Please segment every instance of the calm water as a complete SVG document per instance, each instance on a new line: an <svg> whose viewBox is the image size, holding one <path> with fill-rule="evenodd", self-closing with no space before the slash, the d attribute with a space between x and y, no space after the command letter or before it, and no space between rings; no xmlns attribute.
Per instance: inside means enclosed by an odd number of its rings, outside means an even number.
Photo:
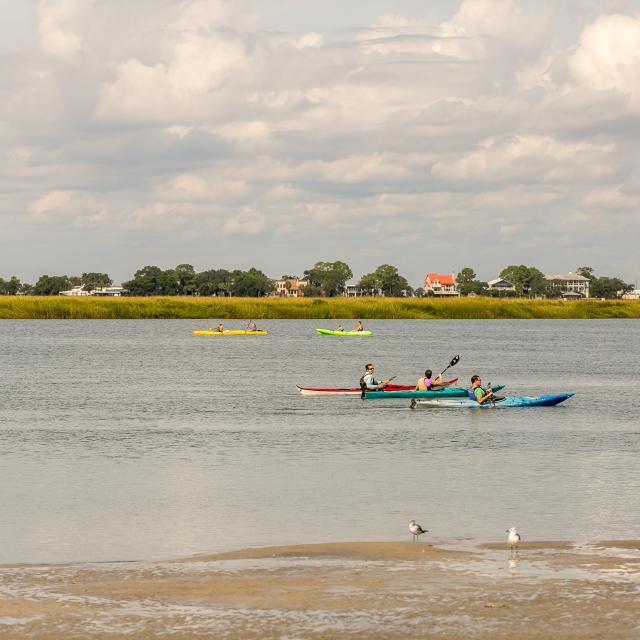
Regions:
<svg viewBox="0 0 640 640"><path fill-rule="evenodd" d="M405 526L412 517L430 528L435 540L501 540L507 526L517 525L528 538L585 540L640 537L640 323L636 321L368 321L373 338L338 338L315 336L314 326L333 326L336 322L282 321L261 322L273 333L264 337L193 337L190 329L210 326L210 321L0 321L0 492L0 563L80 560L155 559L259 545L332 541L409 539ZM466 382L474 372L487 381L506 383L509 394L530 394L573 391L578 395L560 407L490 411L441 409L410 411L407 401L363 402L355 398L299 397L295 383L312 386L356 384L366 361L375 361L377 374L413 383L426 366L439 370L458 352L462 360L452 372Z"/></svg>

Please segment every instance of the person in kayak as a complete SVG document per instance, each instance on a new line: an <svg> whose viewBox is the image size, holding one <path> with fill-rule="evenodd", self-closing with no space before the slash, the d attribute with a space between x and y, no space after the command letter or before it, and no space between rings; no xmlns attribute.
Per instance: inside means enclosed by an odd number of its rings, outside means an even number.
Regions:
<svg viewBox="0 0 640 640"><path fill-rule="evenodd" d="M247 325L246 330L249 331L257 331L257 327L256 323L252 320L250 320Z"/></svg>
<svg viewBox="0 0 640 640"><path fill-rule="evenodd" d="M430 390L436 390L442 387L442 373L438 374L434 380L432 377L433 375L432 370L427 369L425 372L424 377L419 378L417 382L415 390L417 391Z"/></svg>
<svg viewBox="0 0 640 640"><path fill-rule="evenodd" d="M360 321L359 320L356 326L353 331L357 332L361 332L365 330L365 328L362 322Z"/></svg>
<svg viewBox="0 0 640 640"><path fill-rule="evenodd" d="M468 392L469 398L476 400L480 405L491 399L493 395L492 389L485 390L481 385L481 378L478 374L471 377L471 387Z"/></svg>
<svg viewBox="0 0 640 640"><path fill-rule="evenodd" d="M344 329L342 325L340 324L339 324L334 331L339 332L344 332Z"/></svg>
<svg viewBox="0 0 640 640"><path fill-rule="evenodd" d="M224 332L224 327L222 323L219 323L216 329L217 332L222 333Z"/></svg>
<svg viewBox="0 0 640 640"><path fill-rule="evenodd" d="M363 391L378 391L383 389L391 382L387 379L382 381L377 381L374 377L374 365L371 363L367 363L365 369L365 373L360 380L360 386Z"/></svg>

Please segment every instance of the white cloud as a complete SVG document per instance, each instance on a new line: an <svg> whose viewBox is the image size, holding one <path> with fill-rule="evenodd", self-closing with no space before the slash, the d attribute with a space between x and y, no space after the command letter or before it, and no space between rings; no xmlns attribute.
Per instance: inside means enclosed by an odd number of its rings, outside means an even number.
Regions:
<svg viewBox="0 0 640 640"><path fill-rule="evenodd" d="M576 50L569 58L569 66L577 81L584 85L600 91L615 90L629 97L636 109L640 106L640 17L620 15L603 15L586 27L581 34L579 44Z"/></svg>
<svg viewBox="0 0 640 640"><path fill-rule="evenodd" d="M417 268L426 253L435 261L447 259L446 246L453 234L470 260L500 260L500 247L485 253L467 231L469 215L497 213L506 254L522 228L536 227L534 242L518 244L523 251L540 251L556 239L552 219L602 221L613 215L637 229L637 136L640 101L640 17L630 12L604 15L594 2L584 15L546 0L538 4L507 0L467 0L454 5L445 20L392 13L372 17L357 28L321 33L310 25L301 32L267 31L262 20L270 9L266 0L137 0L40 0L37 15L38 50L26 47L13 55L0 80L0 157L2 163L0 213L4 221L64 230L93 224L121 240L108 248L118 257L130 237L146 245L147 233L162 247L183 243L182 256L192 247L204 255L252 255L278 265L284 247L301 262L339 252L347 259L395 261L388 247L402 247L397 260ZM600 225L597 240L589 225L559 231L573 252L606 236L606 224ZM574 23L573 31L553 19L564 10ZM618 247L607 254L613 261L621 254ZM96 243L95 228L84 241Z"/></svg>
<svg viewBox="0 0 640 640"><path fill-rule="evenodd" d="M82 47L82 37L75 29L75 23L82 18L83 0L40 0L38 4L38 26L42 47L47 54L63 58L69 58L79 53Z"/></svg>

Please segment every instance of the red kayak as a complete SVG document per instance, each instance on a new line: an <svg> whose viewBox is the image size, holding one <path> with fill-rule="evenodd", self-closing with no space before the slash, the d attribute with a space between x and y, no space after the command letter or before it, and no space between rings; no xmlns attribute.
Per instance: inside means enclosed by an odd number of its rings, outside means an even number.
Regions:
<svg viewBox="0 0 640 640"><path fill-rule="evenodd" d="M338 395L355 396L361 396L361 388L308 388L297 386L299 392L303 395L312 395L316 396L323 395L329 395L334 396ZM415 385L403 385L389 384L383 391L410 391L415 389ZM455 378L443 381L443 386L448 386L458 381L458 378Z"/></svg>

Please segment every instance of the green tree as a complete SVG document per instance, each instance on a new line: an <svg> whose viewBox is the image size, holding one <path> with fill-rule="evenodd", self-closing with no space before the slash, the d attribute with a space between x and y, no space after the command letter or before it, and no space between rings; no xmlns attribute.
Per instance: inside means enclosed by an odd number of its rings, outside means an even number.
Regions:
<svg viewBox="0 0 640 640"><path fill-rule="evenodd" d="M230 283L231 279L231 274L228 270L222 269L216 270L208 270L197 274L195 280L195 287L198 294L202 296L212 296L227 295L229 286L225 283Z"/></svg>
<svg viewBox="0 0 640 640"><path fill-rule="evenodd" d="M512 283L515 287L517 295L522 295L525 291L530 290L531 282L538 276L545 277L540 270L534 267L528 267L524 265L512 265L507 267L500 272L500 276Z"/></svg>
<svg viewBox="0 0 640 640"><path fill-rule="evenodd" d="M324 295L328 297L333 297L342 294L345 289L347 281L353 277L353 273L347 264L340 261L334 262L318 262L311 269L304 271L304 277L315 287L321 288Z"/></svg>
<svg viewBox="0 0 640 640"><path fill-rule="evenodd" d="M0 295L15 295L19 292L22 285L20 281L16 276L12 276L10 280L5 281L0 277Z"/></svg>
<svg viewBox="0 0 640 640"><path fill-rule="evenodd" d="M456 282L461 295L466 296L470 294L481 294L488 286L486 282L479 281L476 277L475 271L470 267L465 267L456 275Z"/></svg>
<svg viewBox="0 0 640 640"><path fill-rule="evenodd" d="M181 295L194 295L197 289L196 277L196 273L193 266L189 264L181 264L176 266L174 270L177 280L177 284L178 290Z"/></svg>
<svg viewBox="0 0 640 640"><path fill-rule="evenodd" d="M590 280L590 281L594 279L595 277L593 268L588 266L581 266L576 269L576 273Z"/></svg>
<svg viewBox="0 0 640 640"><path fill-rule="evenodd" d="M42 275L33 287L32 294L45 296L52 295L58 295L62 291L70 289L72 284L68 276L54 276Z"/></svg>
<svg viewBox="0 0 640 640"><path fill-rule="evenodd" d="M263 272L254 268L252 268L245 272L242 272L234 278L234 282L231 288L233 295L248 297L263 297L275 290L275 286L272 280L266 276Z"/></svg>
<svg viewBox="0 0 640 640"><path fill-rule="evenodd" d="M590 293L591 297L612 299L618 297L619 293L628 291L633 289L633 285L628 284L619 278L615 277L595 277L591 280L590 289Z"/></svg>
<svg viewBox="0 0 640 640"><path fill-rule="evenodd" d="M175 270L171 269L167 270L163 270L156 266L146 266L136 272L133 279L123 283L123 287L127 289L132 296L160 296L177 295L179 292L179 288Z"/></svg>
<svg viewBox="0 0 640 640"><path fill-rule="evenodd" d="M385 297L399 297L407 294L411 294L412 290L405 278L399 274L398 270L394 265L385 264L377 267L375 271L362 277L357 285L372 292L382 291Z"/></svg>
<svg viewBox="0 0 640 640"><path fill-rule="evenodd" d="M107 273L103 273L90 272L88 273L83 273L81 279L81 283L84 287L85 290L90 291L100 288L110 286L113 282Z"/></svg>

